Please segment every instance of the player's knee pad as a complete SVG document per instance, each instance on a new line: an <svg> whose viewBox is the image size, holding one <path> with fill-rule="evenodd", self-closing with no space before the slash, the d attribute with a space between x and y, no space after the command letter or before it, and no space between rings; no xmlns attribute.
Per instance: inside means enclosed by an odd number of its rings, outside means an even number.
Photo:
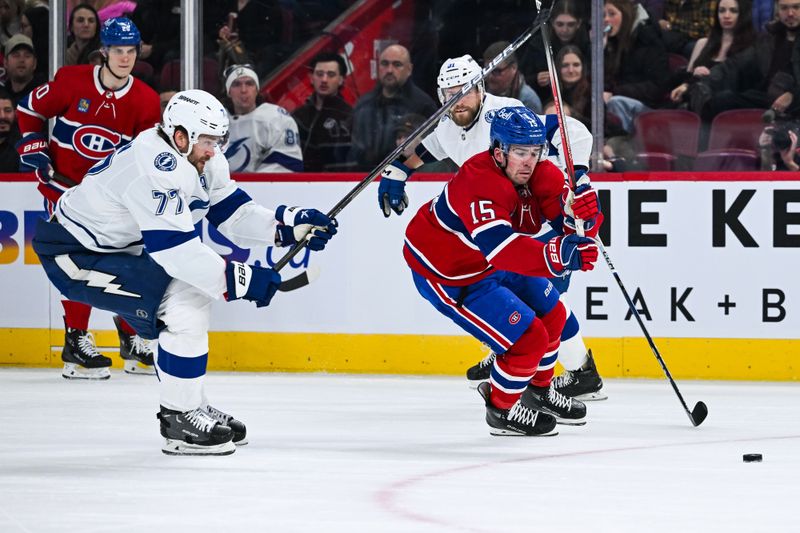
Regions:
<svg viewBox="0 0 800 533"><path fill-rule="evenodd" d="M183 282L172 283L167 290L159 310L159 319L165 323L167 332L175 335L206 336L210 326L210 312L212 299L208 295L196 288Z"/></svg>
<svg viewBox="0 0 800 533"><path fill-rule="evenodd" d="M498 360L505 371L515 375L532 375L538 366L539 362L544 354L549 341L548 333L543 322L537 317L532 322L528 328L516 342Z"/></svg>

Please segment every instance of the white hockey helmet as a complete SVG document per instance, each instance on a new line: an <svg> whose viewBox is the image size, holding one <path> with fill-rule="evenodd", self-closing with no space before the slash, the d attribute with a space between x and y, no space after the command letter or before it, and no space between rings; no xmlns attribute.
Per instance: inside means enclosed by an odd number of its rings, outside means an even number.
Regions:
<svg viewBox="0 0 800 533"><path fill-rule="evenodd" d="M207 92L201 90L193 89L177 92L169 101L163 113L161 129L168 137L173 146L182 156L187 156L197 142L200 135L205 135L219 137L224 141L228 133L229 123L228 113L218 99ZM173 134L179 126L185 129L189 138L189 147L186 153L181 153L174 145Z"/></svg>
<svg viewBox="0 0 800 533"><path fill-rule="evenodd" d="M438 90L437 91L440 102L443 105L448 99L444 89L465 85L469 81L482 72L482 69L478 64L468 53L460 57L447 59L441 67L437 79ZM476 84L482 97L484 92L484 84L482 80Z"/></svg>

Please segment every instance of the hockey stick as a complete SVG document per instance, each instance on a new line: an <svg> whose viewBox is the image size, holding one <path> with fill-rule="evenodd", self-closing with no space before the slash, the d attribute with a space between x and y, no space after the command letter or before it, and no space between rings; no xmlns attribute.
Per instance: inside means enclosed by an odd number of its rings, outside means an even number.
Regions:
<svg viewBox="0 0 800 533"><path fill-rule="evenodd" d="M704 421L708 414L706 403L698 401L693 410L690 410L668 368L647 329L635 305L614 266L599 236L595 240L612 274L621 290L630 310L635 317L652 351L662 368L693 426L697 427ZM551 43L549 36L549 28L543 26L542 31L543 42L551 83L551 87L559 125L570 187L575 188L575 178L571 147L568 141L565 118L562 106L560 84L553 58ZM583 234L583 223L576 219L576 226L579 236ZM536 0L537 7L541 7L541 0ZM546 25L547 20L541 24Z"/></svg>
<svg viewBox="0 0 800 533"><path fill-rule="evenodd" d="M552 0L545 0L548 6L540 9L530 28L502 51L472 79L470 80L440 108L415 130L374 168L367 177L360 182L331 209L327 214L330 218L334 218L357 196L380 175L384 168L401 155L405 149L431 128L457 102L489 74L500 63L520 47L534 35L541 31L543 24L549 18ZM303 240L296 244L273 267L277 272L282 268L298 253L307 245L307 241Z"/></svg>

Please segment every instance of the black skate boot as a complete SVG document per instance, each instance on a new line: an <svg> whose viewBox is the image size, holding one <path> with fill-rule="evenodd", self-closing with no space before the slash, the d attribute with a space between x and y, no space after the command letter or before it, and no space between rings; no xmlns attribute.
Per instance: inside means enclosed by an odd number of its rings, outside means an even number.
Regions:
<svg viewBox="0 0 800 533"><path fill-rule="evenodd" d="M586 424L586 407L581 401L566 397L554 389L552 385L548 387L535 387L530 383L523 392L520 398L522 404L529 408L541 411L554 416L559 424L570 425L582 425Z"/></svg>
<svg viewBox="0 0 800 533"><path fill-rule="evenodd" d="M583 401L595 401L604 400L608 398L606 394L602 391L603 384L602 379L597 371L591 350L587 351L587 360L580 369L573 371L566 371L561 375L554 378L552 383L556 390L563 395Z"/></svg>
<svg viewBox="0 0 800 533"><path fill-rule="evenodd" d="M62 376L67 379L105 380L110 378L111 359L101 354L97 351L93 335L87 331L66 327L65 336L65 341L61 356L64 365Z"/></svg>
<svg viewBox="0 0 800 533"><path fill-rule="evenodd" d="M548 414L527 408L519 400L508 410L498 408L491 404L490 399L491 385L487 382L483 382L478 385L477 390L485 400L486 408L486 421L490 428L490 434L497 436L554 436L558 434L556 430L556 419Z"/></svg>
<svg viewBox="0 0 800 533"><path fill-rule="evenodd" d="M113 320L117 329L120 343L120 354L124 363L124 371L129 374L134 374L155 375L154 360L152 341L147 341L138 335L132 335L125 332L121 327L121 317L114 315Z"/></svg>
<svg viewBox="0 0 800 533"><path fill-rule="evenodd" d="M468 369L466 374L470 388L476 388L482 382L489 380L493 365L497 355L491 350L486 357L478 363Z"/></svg>
<svg viewBox="0 0 800 533"><path fill-rule="evenodd" d="M246 445L248 441L246 437L246 425L229 414L227 414L209 405L206 408L207 413L218 422L231 428L233 432L233 443L238 446Z"/></svg>
<svg viewBox="0 0 800 533"><path fill-rule="evenodd" d="M231 428L220 423L209 415L204 409L200 408L185 412L170 410L161 405L160 412L156 414L160 422L160 431L166 441L162 448L163 453L170 455L229 455L235 451L235 446L232 441L233 433Z"/></svg>

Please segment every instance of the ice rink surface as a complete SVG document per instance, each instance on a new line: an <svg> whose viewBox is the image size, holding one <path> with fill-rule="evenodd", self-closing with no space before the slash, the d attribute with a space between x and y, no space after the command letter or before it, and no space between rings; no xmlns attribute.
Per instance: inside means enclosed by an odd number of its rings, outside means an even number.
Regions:
<svg viewBox="0 0 800 533"><path fill-rule="evenodd" d="M689 406L702 399L711 413L702 426L694 429L666 380L607 380L608 401L588 403L589 421L585 427L561 427L559 436L548 438L490 437L481 399L462 379L389 376L219 373L208 375L208 393L213 404L247 423L250 444L225 457L172 457L163 455L155 412L158 406L156 378L114 373L110 381L93 383L65 381L56 369L0 369L0 532L252 532L509 532L513 531L608 532L796 532L800 482L800 383L678 382ZM743 463L743 453L763 453L762 463Z"/></svg>

